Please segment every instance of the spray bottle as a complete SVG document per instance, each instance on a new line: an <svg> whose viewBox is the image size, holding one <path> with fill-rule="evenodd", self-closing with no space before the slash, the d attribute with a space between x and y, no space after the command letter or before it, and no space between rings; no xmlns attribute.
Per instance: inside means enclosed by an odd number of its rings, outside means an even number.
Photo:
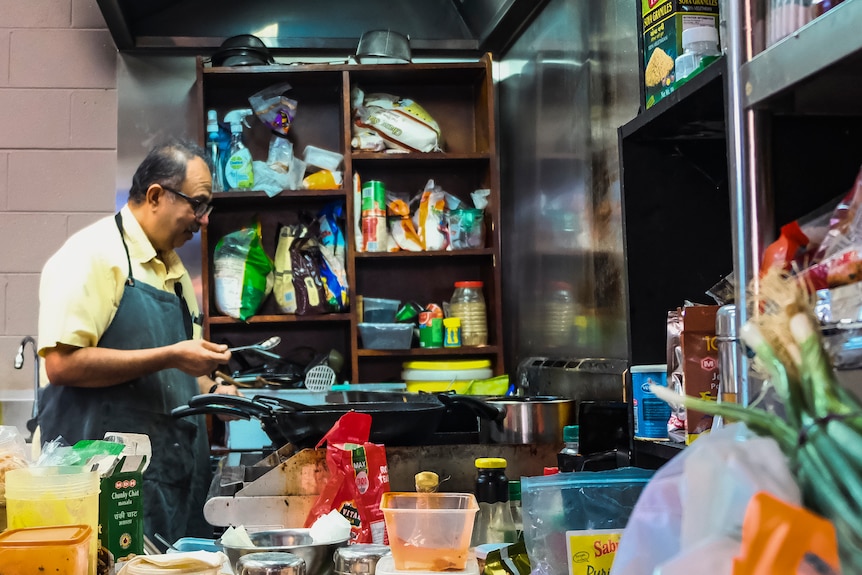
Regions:
<svg viewBox="0 0 862 575"><path fill-rule="evenodd" d="M248 190L253 188L254 182L251 153L242 142L242 135L244 120L246 116L253 114L253 109L236 109L225 115L225 122L229 122L231 129L231 140L228 159L225 168L224 180L228 190Z"/></svg>
<svg viewBox="0 0 862 575"><path fill-rule="evenodd" d="M221 192L225 190L224 181L224 173L222 155L220 148L219 128L216 110L212 109L207 112L207 148L210 154L213 166L212 183L212 193Z"/></svg>

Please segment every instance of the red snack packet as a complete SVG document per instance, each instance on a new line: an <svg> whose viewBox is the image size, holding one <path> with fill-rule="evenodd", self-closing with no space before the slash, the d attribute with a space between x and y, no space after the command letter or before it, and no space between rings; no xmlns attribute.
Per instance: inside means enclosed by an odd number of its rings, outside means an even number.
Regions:
<svg viewBox="0 0 862 575"><path fill-rule="evenodd" d="M372 417L368 414L348 412L339 419L315 447L327 444L327 464L330 477L307 516L305 527L311 527L317 519L335 509L351 522L350 544L361 543L388 544L380 502L382 494L390 490L388 468L384 446L368 442Z"/></svg>

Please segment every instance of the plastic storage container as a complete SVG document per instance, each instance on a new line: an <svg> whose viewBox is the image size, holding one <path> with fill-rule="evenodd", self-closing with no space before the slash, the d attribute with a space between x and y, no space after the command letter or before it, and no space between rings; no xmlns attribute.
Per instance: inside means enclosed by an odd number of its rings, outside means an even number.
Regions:
<svg viewBox="0 0 862 575"><path fill-rule="evenodd" d="M95 539L90 525L70 525L11 529L0 533L0 572L14 574L86 575L89 571L89 559L91 542Z"/></svg>
<svg viewBox="0 0 862 575"><path fill-rule="evenodd" d="M395 323L395 316L401 302L398 300L377 298L363 297L363 322L372 323Z"/></svg>
<svg viewBox="0 0 862 575"><path fill-rule="evenodd" d="M385 556L380 559L375 568L374 575L440 575L440 572L429 570L412 570L406 572L396 568L395 562L393 556ZM479 566L477 559L471 552L464 568L459 570L446 570L445 575L479 575L482 571Z"/></svg>
<svg viewBox="0 0 862 575"><path fill-rule="evenodd" d="M697 70L699 66L708 64L713 60L720 56L718 30L713 26L697 26L682 30L682 42L684 53L675 59L675 73L676 81L682 80Z"/></svg>
<svg viewBox="0 0 862 575"><path fill-rule="evenodd" d="M388 323L359 323L358 326L363 347L367 349L389 350L410 349L414 327L410 324Z"/></svg>
<svg viewBox="0 0 862 575"><path fill-rule="evenodd" d="M552 573L568 573L571 559L567 552L566 530L623 529L642 491L655 471L630 467L606 471L565 473L536 477L521 477L521 484L524 537L528 554L532 563L547 562Z"/></svg>
<svg viewBox="0 0 862 575"><path fill-rule="evenodd" d="M182 537L173 543L173 548L166 550L168 554L200 551L217 552L221 549L214 539L191 537ZM245 396L249 395L244 393Z"/></svg>
<svg viewBox="0 0 862 575"><path fill-rule="evenodd" d="M82 467L60 466L58 467L33 467L11 470L6 475L7 520L9 529L50 526L77 525L88 525L94 534L98 533L99 491L99 476L97 472L85 471ZM97 537L90 537L88 569L90 575L96 575L97 547Z"/></svg>
<svg viewBox="0 0 862 575"><path fill-rule="evenodd" d="M435 493L387 492L382 495L380 506L383 513L395 568L399 570L424 571L440 571L463 570L467 565L472 531L478 507L475 496L467 493ZM378 571L382 560L378 564Z"/></svg>
<svg viewBox="0 0 862 575"><path fill-rule="evenodd" d="M334 172L339 168L343 160L342 154L314 146L309 145L305 147L303 154L304 161L309 165L322 169L326 169Z"/></svg>
<svg viewBox="0 0 862 575"><path fill-rule="evenodd" d="M455 283L455 289L449 304L449 316L461 318L461 340L463 346L478 346L487 345L488 341L486 305L483 294L483 281L462 281Z"/></svg>

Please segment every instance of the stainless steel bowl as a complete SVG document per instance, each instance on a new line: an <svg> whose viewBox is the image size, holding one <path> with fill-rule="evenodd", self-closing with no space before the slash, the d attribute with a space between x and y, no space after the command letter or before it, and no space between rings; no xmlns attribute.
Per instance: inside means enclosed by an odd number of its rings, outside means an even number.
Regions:
<svg viewBox="0 0 862 575"><path fill-rule="evenodd" d="M229 560L234 573L239 573L237 565L239 558L252 553L271 552L289 552L300 557L306 562L306 575L325 575L332 572L333 566L333 556L336 549L347 545L348 539L325 543L315 544L308 528L293 528L248 533L254 547L237 547L224 544L220 540L216 543L223 549Z"/></svg>
<svg viewBox="0 0 862 575"><path fill-rule="evenodd" d="M377 563L381 557L391 554L389 546L374 544L356 544L337 549L334 555L334 575L371 575L375 573Z"/></svg>
<svg viewBox="0 0 862 575"><path fill-rule="evenodd" d="M361 63L409 63L411 59L411 50L408 36L389 30L373 30L364 32L360 38L356 53L357 60Z"/></svg>
<svg viewBox="0 0 862 575"><path fill-rule="evenodd" d="M236 570L239 575L306 575L306 565L304 560L294 553L280 552L259 552L245 555L238 559Z"/></svg>

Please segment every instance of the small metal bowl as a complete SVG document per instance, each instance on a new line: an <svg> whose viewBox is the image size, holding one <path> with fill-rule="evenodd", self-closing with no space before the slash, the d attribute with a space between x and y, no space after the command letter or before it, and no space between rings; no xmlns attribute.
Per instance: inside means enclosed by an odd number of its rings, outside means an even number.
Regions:
<svg viewBox="0 0 862 575"><path fill-rule="evenodd" d="M386 545L370 544L355 544L350 546L340 548L335 551L334 558L334 575L371 575L375 573L377 562L384 556L391 554L390 548Z"/></svg>
<svg viewBox="0 0 862 575"><path fill-rule="evenodd" d="M296 554L285 552L262 552L260 553L251 553L240 557L237 562L236 571L237 575L306 575L306 562Z"/></svg>

